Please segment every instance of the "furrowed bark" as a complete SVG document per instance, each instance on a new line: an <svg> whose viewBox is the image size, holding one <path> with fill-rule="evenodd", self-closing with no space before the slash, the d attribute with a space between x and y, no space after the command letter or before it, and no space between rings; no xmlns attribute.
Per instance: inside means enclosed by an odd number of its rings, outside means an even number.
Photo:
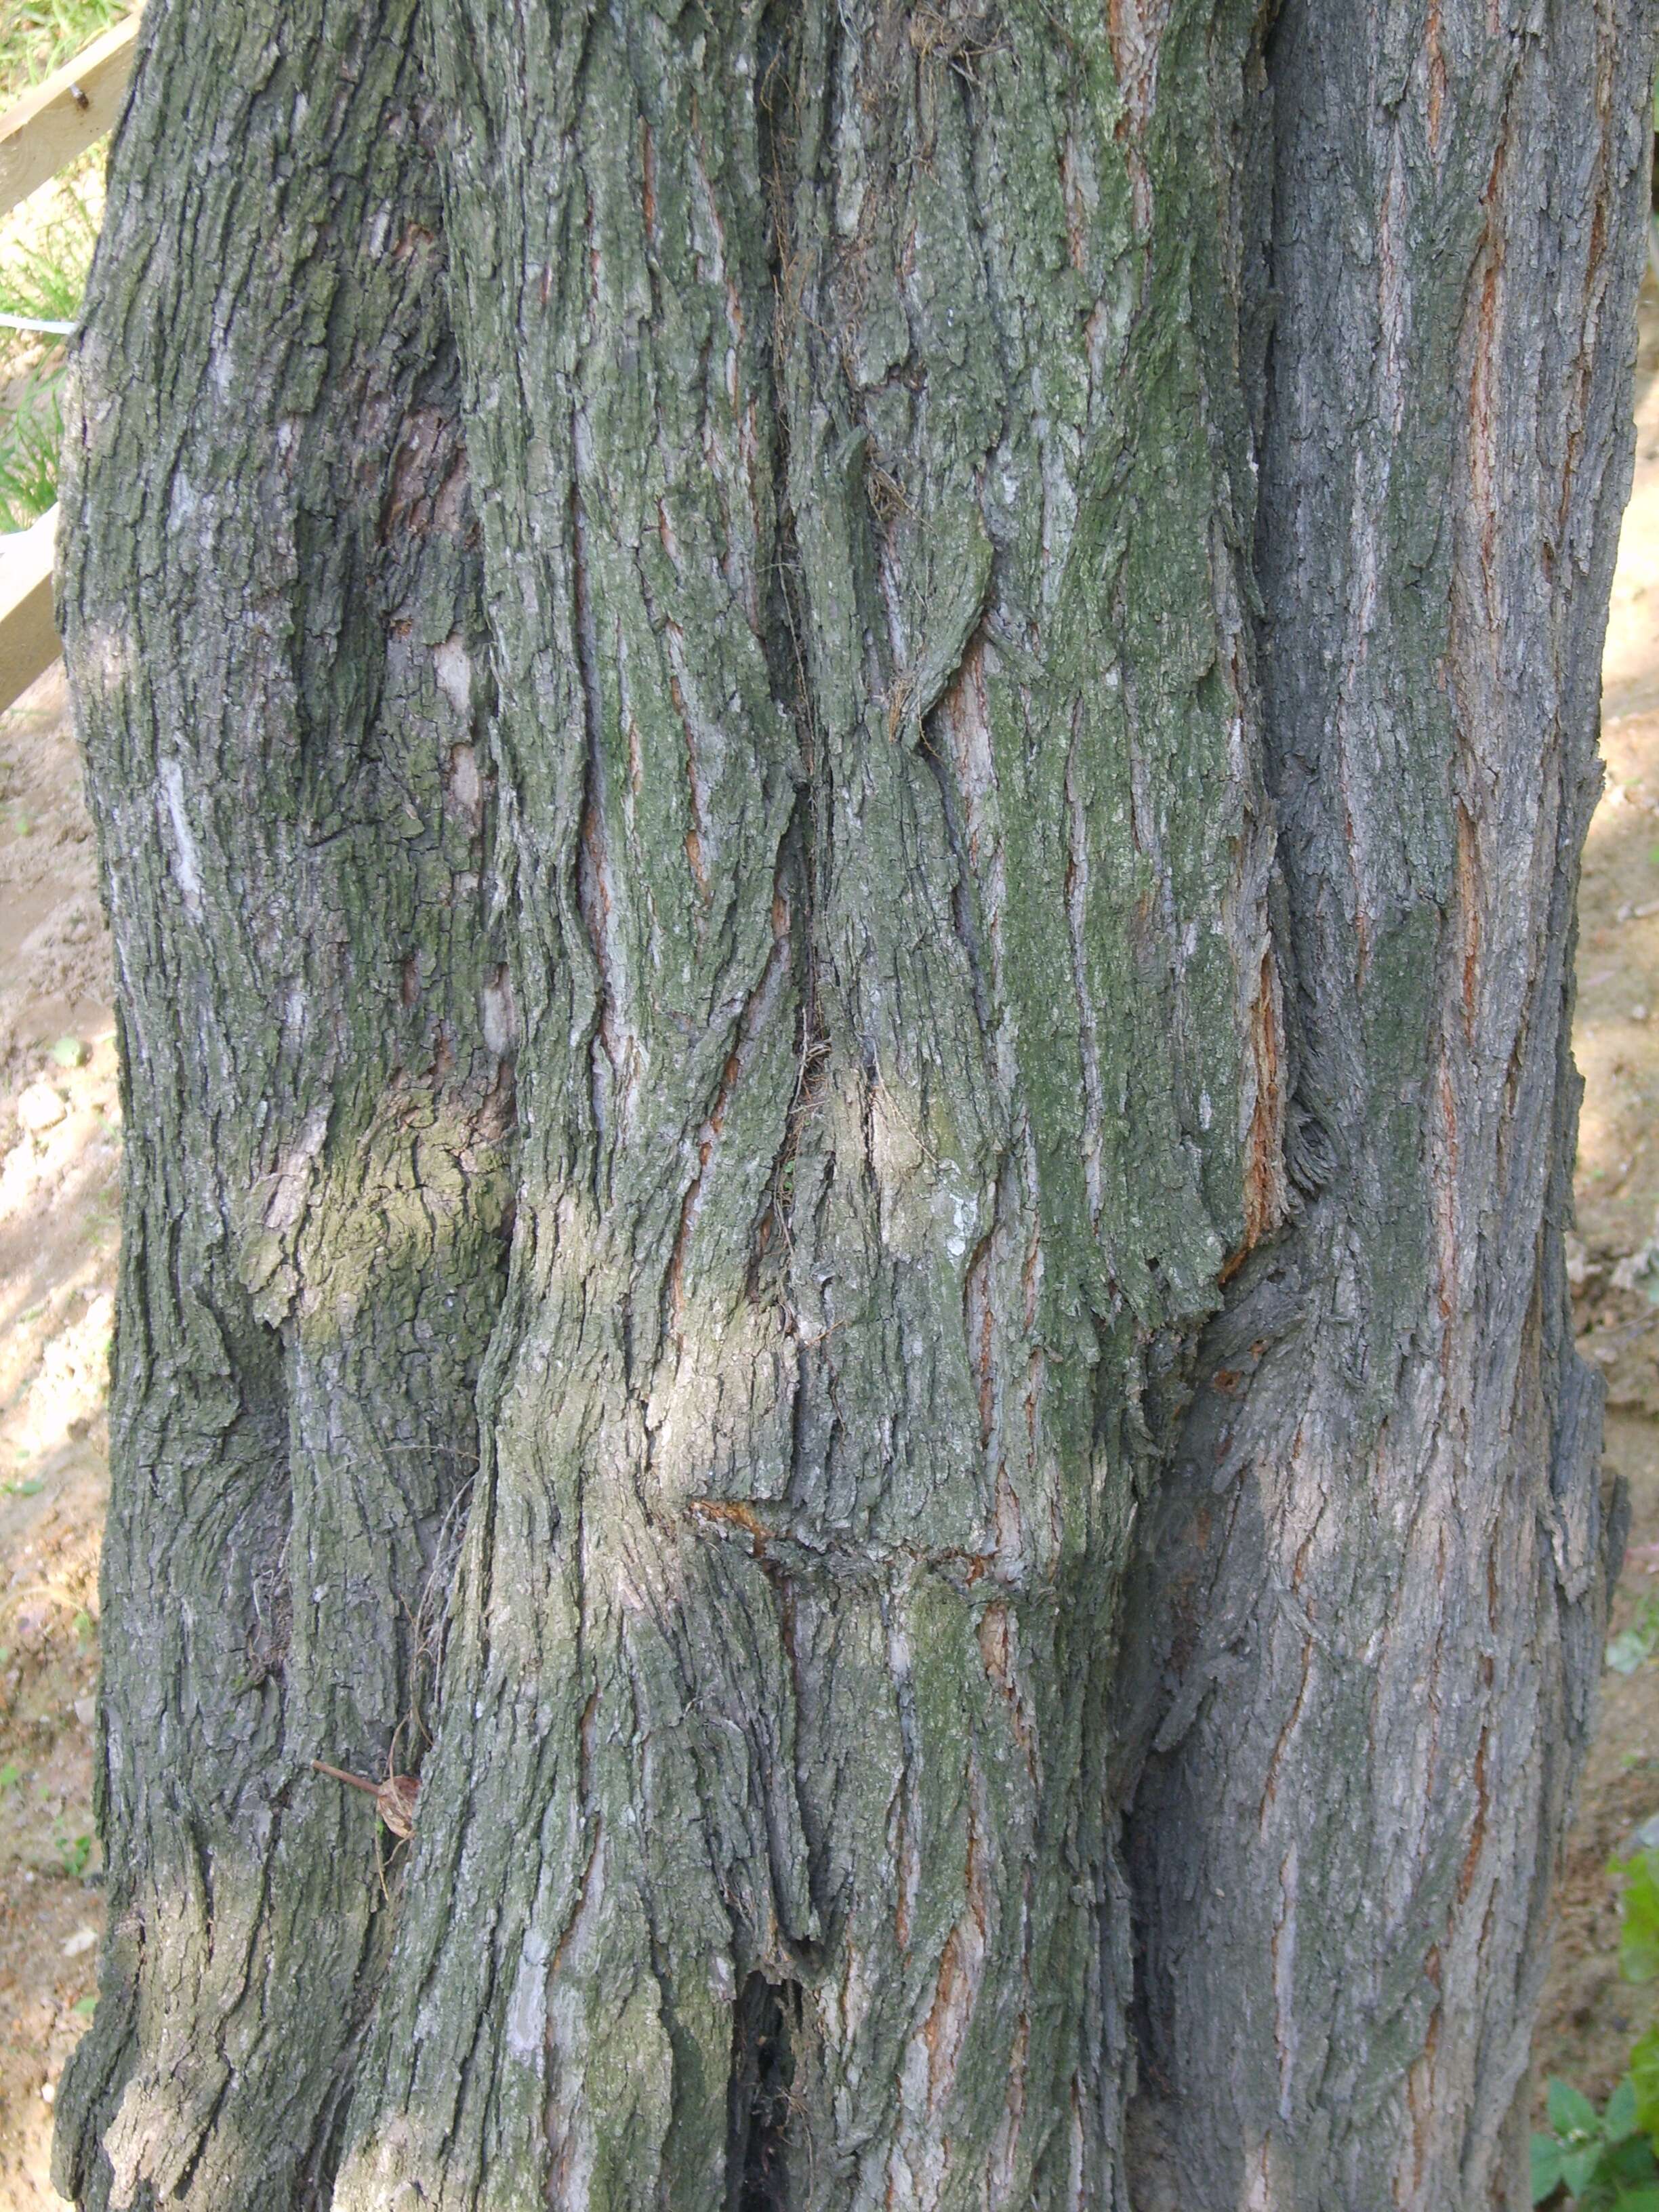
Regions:
<svg viewBox="0 0 1659 2212"><path fill-rule="evenodd" d="M1137 2207L1526 2205L1527 2043L1545 1955L1544 1918L1600 1660L1610 1550L1623 1541L1598 1504L1600 1386L1573 1353L1559 1234L1569 1213L1578 1086L1568 1054L1577 857L1595 794L1600 642L1630 456L1631 314L1642 261L1652 30L1637 8L1291 3L1269 51L1278 143L1270 277L1279 306L1261 398L1264 719L1296 988L1290 1162L1307 1200L1294 1231L1247 1268L1204 1345L1203 1376L1142 1550L1133 1601L1164 1678L1127 1725L1155 1732L1128 1826L1143 1976Z"/></svg>
<svg viewBox="0 0 1659 2212"><path fill-rule="evenodd" d="M447 210L501 688L524 1133L514 1276L485 1389L486 1450L419 1850L336 2203L492 2205L1108 2203L1120 2199L1127 1918L1106 1817L1104 1720L1115 1582L1148 1454L1136 1410L1150 1346L1167 1358L1280 1205L1266 832L1241 726L1250 689L1240 578L1251 531L1236 282L1219 246L1255 34L1250 10L1183 7L1123 36L1127 95L1088 16L926 15L895 7L521 11L438 9L433 45L452 134Z"/></svg>
<svg viewBox="0 0 1659 2212"><path fill-rule="evenodd" d="M330 0L195 15L154 0L82 354L64 613L120 963L132 1149L107 1571L105 1820L114 1924L98 2020L64 2091L60 2172L87 2205L498 2209L1468 2207L1516 2203L1521 2082L1549 1879L1596 1667L1608 1543L1595 1490L1597 1403L1570 1349L1560 1255L1576 1097L1566 1046L1571 893L1594 780L1595 676L1626 452L1650 33L1632 1L1163 0L554 5ZM379 1882L369 1808L308 1761L380 1777L436 1702L413 1846ZM435 1701L435 1598L465 1515Z"/></svg>
<svg viewBox="0 0 1659 2212"><path fill-rule="evenodd" d="M418 1766L444 1595L440 1579L477 1456L471 1385L500 1292L511 1112L504 989L482 884L489 781L477 744L486 706L477 558L409 12L300 4L210 12L159 1L149 8L78 362L59 603L116 945L127 1160L104 1588L101 1808L111 1924L97 2014L60 2096L58 2182L87 2206L325 2204L355 2050L383 1966L387 1893L373 1808L309 1767L319 1757L374 1777Z"/></svg>

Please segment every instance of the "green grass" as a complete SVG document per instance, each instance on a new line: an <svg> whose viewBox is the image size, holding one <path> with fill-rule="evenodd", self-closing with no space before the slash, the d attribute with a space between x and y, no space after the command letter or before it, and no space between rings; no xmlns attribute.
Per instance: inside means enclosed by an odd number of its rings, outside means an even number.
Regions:
<svg viewBox="0 0 1659 2212"><path fill-rule="evenodd" d="M64 360L63 345L42 336L0 330L0 532L20 530L48 509L55 500L58 457L62 435L61 390ZM49 217L0 247L0 312L47 321L73 321L78 314L97 230L96 215L74 182L88 166L84 156L58 189ZM82 49L99 33L129 11L127 0L0 0L0 110Z"/></svg>
<svg viewBox="0 0 1659 2212"><path fill-rule="evenodd" d="M58 454L62 436L59 390L62 366L32 372L15 382L8 403L0 409L0 532L21 530L49 510L56 500Z"/></svg>
<svg viewBox="0 0 1659 2212"><path fill-rule="evenodd" d="M79 311L88 270L98 234L98 224L87 202L71 184L60 186L57 212L30 241L15 245L0 258L0 312L49 320L73 320Z"/></svg>
<svg viewBox="0 0 1659 2212"><path fill-rule="evenodd" d="M72 57L101 31L129 11L130 0L10 0L0 11L0 104L9 101Z"/></svg>
<svg viewBox="0 0 1659 2212"><path fill-rule="evenodd" d="M65 363L63 345L26 334L0 331L0 530L17 531L49 509L56 496L57 463L62 433L60 392ZM29 240L0 256L0 311L46 320L72 320L77 315L98 228L88 204L70 187L58 192L58 212Z"/></svg>

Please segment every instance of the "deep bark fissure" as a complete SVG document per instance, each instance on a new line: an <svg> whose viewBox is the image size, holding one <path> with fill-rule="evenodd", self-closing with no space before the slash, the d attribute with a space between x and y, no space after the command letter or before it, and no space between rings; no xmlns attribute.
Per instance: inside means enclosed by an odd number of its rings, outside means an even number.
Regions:
<svg viewBox="0 0 1659 2212"><path fill-rule="evenodd" d="M787 2155L793 2066L790 2046L790 2013L798 2008L799 1993L792 1984L778 1990L759 1975L750 1976L733 2008L727 2172L731 2178L727 2212L769 2212L789 2203Z"/></svg>

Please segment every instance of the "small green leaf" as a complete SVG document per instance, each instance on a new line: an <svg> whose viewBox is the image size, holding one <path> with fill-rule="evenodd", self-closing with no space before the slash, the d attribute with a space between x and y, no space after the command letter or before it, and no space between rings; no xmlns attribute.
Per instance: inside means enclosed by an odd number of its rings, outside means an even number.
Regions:
<svg viewBox="0 0 1659 2212"><path fill-rule="evenodd" d="M1612 2201L1608 2212L1659 2212L1659 2186L1643 2186L1634 2190L1620 2188Z"/></svg>
<svg viewBox="0 0 1659 2212"><path fill-rule="evenodd" d="M22 1498L33 1497L39 1494L45 1487L44 1478L34 1477L19 1481L8 1481L0 1486L7 1494Z"/></svg>
<svg viewBox="0 0 1659 2212"><path fill-rule="evenodd" d="M1534 2205L1541 2203L1555 2191L1561 2180L1563 2155L1560 2145L1553 2136L1535 2133L1531 2136L1531 2182L1532 2201Z"/></svg>
<svg viewBox="0 0 1659 2212"><path fill-rule="evenodd" d="M70 2009L76 2014L89 2019L95 2014L98 2000L95 1995L88 1995L76 2001Z"/></svg>
<svg viewBox="0 0 1659 2212"><path fill-rule="evenodd" d="M1645 2135L1638 2133L1628 2135L1607 2150L1599 2178L1603 2186L1636 2186L1659 2181L1659 2163L1656 2162L1651 2145Z"/></svg>
<svg viewBox="0 0 1659 2212"><path fill-rule="evenodd" d="M1592 2143L1584 2148L1568 2152L1563 2160L1563 2179L1570 2193L1576 2198L1586 2191L1595 2177L1602 2159L1602 2148L1599 2143Z"/></svg>
<svg viewBox="0 0 1659 2212"><path fill-rule="evenodd" d="M21 1782L21 1769L14 1763L9 1762L0 1768L0 1790L15 1786Z"/></svg>
<svg viewBox="0 0 1659 2212"><path fill-rule="evenodd" d="M50 1049L50 1057L56 1065L66 1068L74 1068L82 1066L88 1056L88 1048L79 1037L64 1036L56 1040Z"/></svg>
<svg viewBox="0 0 1659 2212"><path fill-rule="evenodd" d="M1650 2029L1638 2040L1631 2053L1630 2075L1636 2098L1635 2124L1652 2138L1659 2135L1659 2029Z"/></svg>
<svg viewBox="0 0 1659 2212"><path fill-rule="evenodd" d="M1575 2142L1600 2136L1599 2119L1592 2102L1579 2091L1558 2077L1550 2077L1547 2088L1547 2111L1552 2127L1571 2147Z"/></svg>
<svg viewBox="0 0 1659 2212"><path fill-rule="evenodd" d="M1637 2094L1632 2079L1627 2074L1616 2087L1605 2109L1602 2120L1603 2133L1611 2141L1621 2141L1634 2131L1637 2124Z"/></svg>
<svg viewBox="0 0 1659 2212"><path fill-rule="evenodd" d="M73 1627L76 1638L83 1642L90 1638L94 1631L93 1620L88 1612L84 1608L78 1608L73 1619Z"/></svg>
<svg viewBox="0 0 1659 2212"><path fill-rule="evenodd" d="M1620 1932L1620 1962L1622 1975L1638 1984L1659 1978L1659 1851L1644 1850L1615 1867L1614 1871L1626 1878Z"/></svg>

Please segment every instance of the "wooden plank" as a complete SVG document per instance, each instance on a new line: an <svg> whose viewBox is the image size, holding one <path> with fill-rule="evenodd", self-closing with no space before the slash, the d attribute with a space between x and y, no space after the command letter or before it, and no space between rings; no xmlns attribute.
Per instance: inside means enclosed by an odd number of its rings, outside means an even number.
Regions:
<svg viewBox="0 0 1659 2212"><path fill-rule="evenodd" d="M34 191L109 130L116 122L131 68L139 17L137 11L106 31L0 118L0 214Z"/></svg>
<svg viewBox="0 0 1659 2212"><path fill-rule="evenodd" d="M26 531L0 536L0 711L9 706L57 658L61 649L53 619L52 592L54 550L59 509L55 506Z"/></svg>

